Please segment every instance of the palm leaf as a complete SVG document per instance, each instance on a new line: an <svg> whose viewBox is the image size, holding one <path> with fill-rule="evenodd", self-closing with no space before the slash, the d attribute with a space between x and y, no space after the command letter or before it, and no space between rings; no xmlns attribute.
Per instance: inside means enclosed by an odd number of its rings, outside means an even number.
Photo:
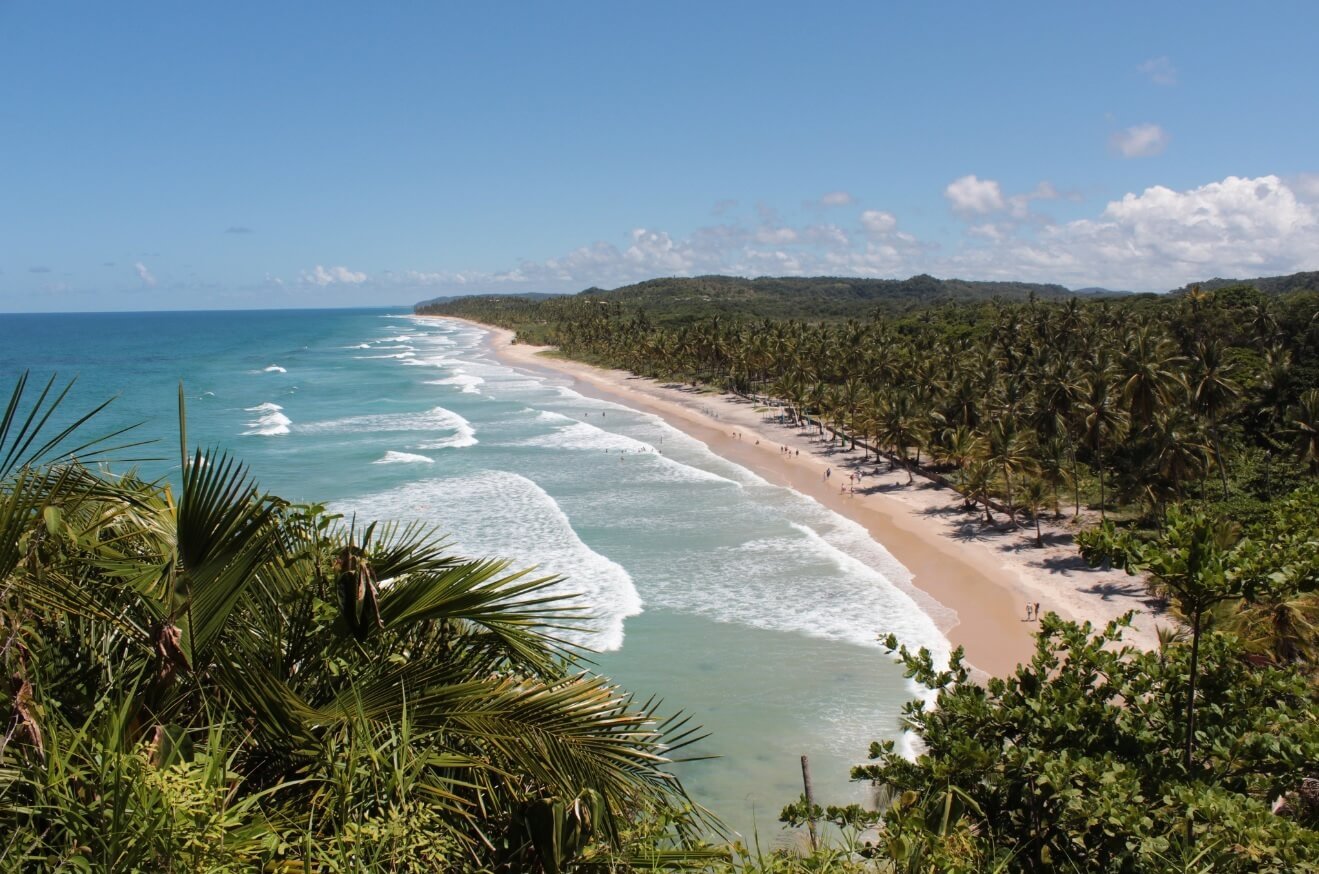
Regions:
<svg viewBox="0 0 1319 874"><path fill-rule="evenodd" d="M465 621L485 629L511 655L538 670L545 670L565 650L566 644L549 634L550 629L572 627L571 619L580 617L580 611L568 603L572 596L544 593L561 578L554 576L523 580L530 568L502 576L508 565L508 561L487 559L469 562L434 574L417 574L398 580L380 594L380 615L386 629L399 630L423 621L440 619Z"/></svg>
<svg viewBox="0 0 1319 874"><path fill-rule="evenodd" d="M49 438L44 435L46 427L72 389L75 380L70 380L62 389L55 391L56 376L52 375L26 413L21 412L29 375L26 370L17 380L0 421L0 481L19 468L55 464L69 460L81 454L83 460L105 457L119 450L147 445L155 441L145 440L113 445L104 444L139 427L139 422L84 442L74 447L61 448L61 444L110 404L113 399L106 400L66 425Z"/></svg>

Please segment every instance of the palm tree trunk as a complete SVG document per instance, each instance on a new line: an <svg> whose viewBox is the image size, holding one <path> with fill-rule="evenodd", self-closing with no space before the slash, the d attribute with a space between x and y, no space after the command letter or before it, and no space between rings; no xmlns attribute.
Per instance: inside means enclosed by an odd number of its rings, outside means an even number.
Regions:
<svg viewBox="0 0 1319 874"><path fill-rule="evenodd" d="M1009 469L1005 466L1004 470L1005 478L1006 502L1010 525L1014 528L1019 527L1015 518L1014 506L1012 499L1012 491L1011 478Z"/></svg>
<svg viewBox="0 0 1319 874"><path fill-rule="evenodd" d="M1198 649L1201 633L1201 611L1197 609L1193 614L1191 659L1186 708L1185 726L1186 730L1183 761L1187 779L1190 779L1193 761L1195 722L1194 710L1198 668ZM1188 818L1186 824L1186 840L1188 848L1193 845L1194 839L1192 818Z"/></svg>
<svg viewBox="0 0 1319 874"><path fill-rule="evenodd" d="M1071 447L1070 457L1072 468L1072 474L1074 489L1074 518L1079 517L1079 474L1078 461L1074 443Z"/></svg>
<svg viewBox="0 0 1319 874"><path fill-rule="evenodd" d="M1221 450L1220 441L1215 427L1211 432L1213 436L1214 449L1220 474L1223 500L1228 500L1228 486L1225 462Z"/></svg>
<svg viewBox="0 0 1319 874"><path fill-rule="evenodd" d="M1100 492L1101 521L1106 521L1106 502L1105 487L1104 468L1102 450L1102 442L1097 440L1096 447Z"/></svg>

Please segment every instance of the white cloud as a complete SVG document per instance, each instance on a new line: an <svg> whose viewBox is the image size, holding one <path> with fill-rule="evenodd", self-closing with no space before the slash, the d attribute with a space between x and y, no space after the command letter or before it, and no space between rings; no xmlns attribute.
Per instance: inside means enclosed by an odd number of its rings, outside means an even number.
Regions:
<svg viewBox="0 0 1319 874"><path fill-rule="evenodd" d="M756 230L754 238L758 243L769 245L785 245L795 243L799 237L797 231L788 227L762 227Z"/></svg>
<svg viewBox="0 0 1319 874"><path fill-rule="evenodd" d="M304 275L304 282L380 283L400 287L468 293L516 289L573 292L590 286L613 287L649 278L719 273L738 275L824 275L901 278L922 272L971 279L1006 279L1159 291L1213 276L1244 277L1286 273L1319 267L1319 204L1306 203L1294 185L1271 175L1253 179L1232 177L1183 191L1157 186L1116 199L1086 218L1059 224L1036 210L1037 204L1065 197L1047 181L1027 192L1006 196L996 181L966 177L953 183L946 194L968 219L963 238L942 248L900 230L898 216L881 210L864 210L854 234L830 223L787 225L768 207L757 225L730 222L708 225L680 235L654 228L635 228L617 242L597 241L551 258L525 261L502 271L399 271L371 277L342 268L320 268Z"/></svg>
<svg viewBox="0 0 1319 874"><path fill-rule="evenodd" d="M1159 56L1145 61L1137 66L1137 71L1144 75L1152 82L1159 85L1170 86L1177 84L1177 70L1167 56Z"/></svg>
<svg viewBox="0 0 1319 874"><path fill-rule="evenodd" d="M353 271L343 266L334 266L326 268L319 264L311 271L302 271L298 281L306 285L313 285L323 287L335 284L361 284L367 281L368 277L364 272Z"/></svg>
<svg viewBox="0 0 1319 874"><path fill-rule="evenodd" d="M840 190L826 193L819 198L819 205L827 207L837 207L848 206L855 202L855 198L847 191Z"/></svg>
<svg viewBox="0 0 1319 874"><path fill-rule="evenodd" d="M972 174L957 179L947 186L944 193L954 212L964 216L990 213L1004 208L1005 202L998 182L993 180L982 180Z"/></svg>
<svg viewBox="0 0 1319 874"><path fill-rule="evenodd" d="M149 287L154 287L158 284L156 278L143 262L139 261L134 263L134 268L144 286Z"/></svg>
<svg viewBox="0 0 1319 874"><path fill-rule="evenodd" d="M868 236L883 236L893 231L897 225L896 217L890 213L878 210L866 210L861 213L860 220L863 228Z"/></svg>
<svg viewBox="0 0 1319 874"><path fill-rule="evenodd" d="M1170 137L1158 124L1146 123L1133 126L1112 135L1110 139L1110 146L1125 158L1148 157L1160 154L1167 147Z"/></svg>
<svg viewBox="0 0 1319 874"><path fill-rule="evenodd" d="M1044 228L1032 239L998 237L991 246L964 249L948 262L953 272L974 275L1161 291L1196 280L1216 276L1244 278L1292 272L1319 267L1319 215L1275 175L1256 178L1231 177L1181 192L1157 185L1109 203L1098 217Z"/></svg>

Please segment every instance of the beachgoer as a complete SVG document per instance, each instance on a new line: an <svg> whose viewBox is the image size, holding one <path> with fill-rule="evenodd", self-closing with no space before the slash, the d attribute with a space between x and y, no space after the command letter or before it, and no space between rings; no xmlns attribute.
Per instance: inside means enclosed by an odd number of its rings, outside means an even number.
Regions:
<svg viewBox="0 0 1319 874"><path fill-rule="evenodd" d="M1039 602L1034 602L1034 613L1036 621L1039 621L1040 617L1040 606Z"/></svg>
<svg viewBox="0 0 1319 874"><path fill-rule="evenodd" d="M1032 616L1032 606L1030 602L1026 602L1026 621L1031 621L1033 617Z"/></svg>

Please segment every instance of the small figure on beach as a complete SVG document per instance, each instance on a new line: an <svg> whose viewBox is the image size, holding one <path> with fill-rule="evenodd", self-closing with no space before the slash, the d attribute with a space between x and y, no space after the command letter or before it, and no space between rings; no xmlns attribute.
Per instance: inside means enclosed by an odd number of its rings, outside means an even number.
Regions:
<svg viewBox="0 0 1319 874"><path fill-rule="evenodd" d="M1034 617L1037 622L1040 618L1040 606L1039 602L1034 602Z"/></svg>
<svg viewBox="0 0 1319 874"><path fill-rule="evenodd" d="M1026 621L1030 621L1033 619L1032 610L1032 605L1029 601L1026 604Z"/></svg>
<svg viewBox="0 0 1319 874"><path fill-rule="evenodd" d="M831 476L831 467L826 469L825 479L828 480Z"/></svg>

